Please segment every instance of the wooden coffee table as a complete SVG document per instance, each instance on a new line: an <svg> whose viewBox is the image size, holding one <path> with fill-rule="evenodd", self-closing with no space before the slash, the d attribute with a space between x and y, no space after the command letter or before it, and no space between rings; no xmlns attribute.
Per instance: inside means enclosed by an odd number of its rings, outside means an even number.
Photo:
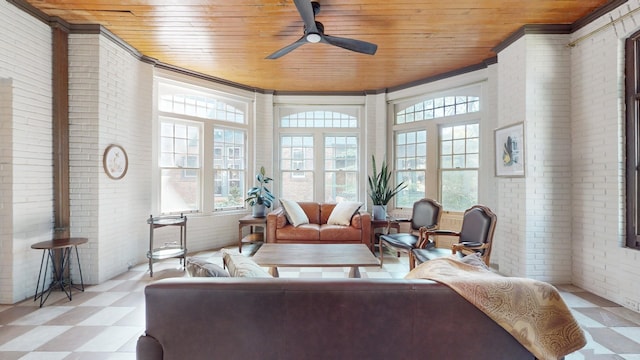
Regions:
<svg viewBox="0 0 640 360"><path fill-rule="evenodd" d="M270 267L270 274L275 277L279 276L277 267L351 267L349 277L354 278L360 278L359 266L380 266L380 262L371 252L368 246L364 244L282 244L264 243L252 258L259 266Z"/></svg>

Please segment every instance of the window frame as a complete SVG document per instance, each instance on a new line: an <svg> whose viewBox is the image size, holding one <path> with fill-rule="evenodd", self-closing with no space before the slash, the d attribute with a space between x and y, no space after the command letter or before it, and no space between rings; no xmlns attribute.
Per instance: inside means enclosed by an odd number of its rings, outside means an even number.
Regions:
<svg viewBox="0 0 640 360"><path fill-rule="evenodd" d="M467 86L459 87L398 100L389 103L389 122L392 129L388 148L392 150L388 162L394 166L390 169L394 172L394 180L397 180L396 157L396 135L400 132L427 130L427 157L425 173L425 192L424 196L441 202L442 194L440 160L440 126L451 126L474 123L479 124L479 162L482 163L482 144L483 90L481 84L473 84ZM477 107L475 111L462 114L445 115L441 117L427 118L411 121L406 121L402 123L397 123L397 114L405 109L430 99L440 99L453 96L472 96L478 98ZM398 196L396 196L389 205L393 205L394 209L409 210L412 208L399 206L397 202ZM478 167L478 190L480 187L480 167ZM480 198L480 189L476 197Z"/></svg>
<svg viewBox="0 0 640 360"><path fill-rule="evenodd" d="M154 121L153 130L155 135L154 139L153 163L158 175L154 177L154 197L152 206L159 214L174 214L178 213L199 214L205 215L210 214L243 211L247 210L247 205L243 200L247 190L251 185L253 178L249 171L253 165L253 159L249 156L253 151L252 140L255 134L252 130L253 118L253 103L254 99L222 91L181 78L174 78L170 76L158 75L153 78L156 91L154 98ZM163 212L161 201L162 191L160 174L161 170L159 159L160 150L160 128L163 118L200 124L200 171L198 188L199 206L197 210L187 211ZM216 208L214 157L215 146L214 141L214 128L224 128L242 131L244 135L244 169L240 169L244 174L244 179L240 192L241 202L236 206ZM207 99L213 99L218 105L222 104L228 106L224 109L207 107L206 111L195 107L194 113L164 111L161 106L167 106L168 102L162 96L168 94L174 96L188 94L195 96L203 96ZM212 112L217 116L222 113L227 114L225 119L213 118L209 117ZM220 145L223 157L227 156L224 143ZM238 111L244 114L244 118L239 122ZM201 104L198 98L195 103Z"/></svg>
<svg viewBox="0 0 640 360"><path fill-rule="evenodd" d="M626 111L625 115L626 147L626 169L625 173L626 183L626 230L625 243L626 247L633 249L640 250L640 200L638 197L638 193L640 186L640 109L640 30L625 40L625 97Z"/></svg>
<svg viewBox="0 0 640 360"><path fill-rule="evenodd" d="M313 140L313 168L303 171L312 173L314 184L312 201L325 202L326 188L324 184L326 174L336 172L325 169L325 150L324 146L326 137L355 137L357 142L357 158L356 162L357 170L356 193L357 201L366 202L366 193L362 185L364 180L362 174L366 173L363 160L365 146L363 142L364 114L364 106L356 104L338 104L334 105L322 104L315 105L311 104L294 104L282 103L274 106L274 123L275 139L274 143L275 171L277 177L278 193L282 195L285 182L283 178L283 173L296 173L292 171L282 169L282 155L281 140L283 136L311 136ZM357 124L353 125L353 121L348 122L350 126L345 126L345 120L340 120L340 127L320 127L318 120L311 126L300 127L288 126L282 126L283 117L314 111L322 111L335 113L348 114L354 117Z"/></svg>
<svg viewBox="0 0 640 360"><path fill-rule="evenodd" d="M203 168L202 159L203 145L202 147L203 128L203 124L199 122L187 120L187 119L161 115L158 120L160 130L158 136L160 145L157 152L158 164L158 169L160 181L164 178L165 171L181 173L181 179L189 179L196 183L196 187L202 188L202 176ZM177 151L175 130L177 126L182 126L187 129L184 140L188 140L189 128L195 128L198 135L197 153L187 151L191 147L186 144L186 149L182 151ZM169 211L163 212L163 194L160 193L158 199L161 214L190 213L198 210L188 209L182 209L178 211ZM169 137L163 136L164 124L171 124L173 136ZM202 206L201 190L194 199L196 209L200 209ZM163 165L161 160L165 154L170 154L173 165ZM172 143L170 152L165 151L163 143L165 138L171 139ZM189 166L189 158L194 155L198 155L198 160L197 164L193 166ZM182 162L178 163L174 157L180 153L185 157ZM190 173L196 173L191 176Z"/></svg>
<svg viewBox="0 0 640 360"><path fill-rule="evenodd" d="M439 171L438 178L439 202L444 206L446 205L444 200L443 191L443 178L445 173L450 172L457 172L464 171L462 172L474 171L476 174L477 182L477 186L479 186L480 167L480 136L481 132L480 127L480 121L478 119L471 121L444 123L438 125L438 173ZM442 134L442 129L446 127L454 128L458 126L467 126L470 125L478 125L477 138L478 143L477 148L477 157L478 167L472 167L468 166L462 167L442 167L442 159L444 155L441 150L443 141ZM476 204L477 204L479 195L479 188L475 195L476 200L471 204L470 204L463 209L451 210L450 211L464 212L468 208ZM472 153L468 153L465 145L465 157ZM452 152L451 156L455 156L456 152ZM466 137L465 139L474 139L472 138ZM452 159L452 163L456 161Z"/></svg>
<svg viewBox="0 0 640 360"><path fill-rule="evenodd" d="M394 175L393 178L396 184L400 183L401 179L405 179L405 174L413 175L416 179L423 178L424 182L423 186L426 194L427 178L427 169L429 165L429 130L422 128L412 128L408 129L397 130L393 132L393 164L390 166ZM424 167L418 167L412 168L408 167L400 168L398 166L400 159L397 155L400 145L398 142L398 137L402 134L407 135L414 132L417 138L418 132L425 132L425 138L424 146L425 156L425 162ZM411 191L410 184L406 184L410 186L396 195L392 200L393 204L398 208L406 208L399 203L407 191ZM417 140L413 143L410 143L405 141L404 146L411 144L415 145L416 150L418 150L418 146L423 143ZM405 161L412 158L418 160L418 154L412 157L406 156L406 154L402 157ZM425 196L422 194L421 198ZM409 148L407 147L405 151ZM409 208L410 206L405 207Z"/></svg>

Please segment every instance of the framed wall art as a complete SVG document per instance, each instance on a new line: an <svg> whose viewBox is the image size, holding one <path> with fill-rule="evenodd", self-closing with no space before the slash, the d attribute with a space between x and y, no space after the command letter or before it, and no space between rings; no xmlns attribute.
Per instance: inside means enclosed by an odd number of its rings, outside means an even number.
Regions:
<svg viewBox="0 0 640 360"><path fill-rule="evenodd" d="M120 145L111 144L105 149L103 157L103 165L105 173L111 178L115 180L122 179L125 175L128 169L128 159L126 151Z"/></svg>
<svg viewBox="0 0 640 360"><path fill-rule="evenodd" d="M525 177L525 157L524 122L518 123L499 128L495 130L495 175L498 177Z"/></svg>

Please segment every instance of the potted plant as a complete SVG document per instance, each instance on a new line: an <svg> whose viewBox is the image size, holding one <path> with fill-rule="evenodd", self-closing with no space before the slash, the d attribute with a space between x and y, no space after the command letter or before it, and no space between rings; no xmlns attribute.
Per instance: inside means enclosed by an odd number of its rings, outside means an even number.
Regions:
<svg viewBox="0 0 640 360"><path fill-rule="evenodd" d="M380 170L378 173L374 154L372 157L372 165L373 175L368 176L369 194L373 204L373 219L378 220L384 220L386 217L386 207L388 203L394 196L407 187L404 183L404 181L397 184L394 188L390 188L391 173L388 169L387 162L383 159Z"/></svg>
<svg viewBox="0 0 640 360"><path fill-rule="evenodd" d="M271 182L273 179L266 176L266 172L263 165L256 176L256 179L260 185L255 186L248 190L247 197L244 201L248 203L252 208L252 215L255 217L262 217L266 216L266 208L271 208L275 197L265 185Z"/></svg>

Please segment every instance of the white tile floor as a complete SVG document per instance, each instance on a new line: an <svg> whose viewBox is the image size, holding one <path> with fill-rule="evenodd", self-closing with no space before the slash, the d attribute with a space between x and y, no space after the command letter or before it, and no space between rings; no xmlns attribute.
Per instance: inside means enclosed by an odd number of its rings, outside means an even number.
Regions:
<svg viewBox="0 0 640 360"><path fill-rule="evenodd" d="M143 289L150 282L161 278L186 276L179 268L177 259L170 259L154 265L154 279L149 278L146 264L141 264L128 272L97 286L88 286L83 293L75 292L71 302L60 292L53 293L41 309L31 298L15 305L0 305L0 360L26 359L51 360L92 359L134 360L137 337L144 331L144 304ZM568 355L566 360L591 359L617 359L640 360L640 314L572 286L557 286L565 301L582 327L589 343L576 353ZM362 278L402 278L408 271L407 257L398 258L386 253L383 268L361 268ZM347 276L349 268L281 268L280 277L323 278L339 278ZM194 255L222 265L220 251L206 251ZM256 249L249 246L243 247L243 254L250 255Z"/></svg>

